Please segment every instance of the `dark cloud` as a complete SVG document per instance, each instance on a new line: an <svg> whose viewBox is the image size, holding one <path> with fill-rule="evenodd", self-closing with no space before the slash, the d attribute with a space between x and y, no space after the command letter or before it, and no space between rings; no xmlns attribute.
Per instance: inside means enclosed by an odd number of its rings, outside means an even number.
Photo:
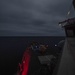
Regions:
<svg viewBox="0 0 75 75"><path fill-rule="evenodd" d="M56 35L64 35L64 30L63 32L59 26L58 27L58 22L63 20L66 19L66 15L68 11L71 4L72 0L67 0L69 1L65 0L0 0L0 29L1 33L0 31L0 36L6 35L4 36L9 35L10 37L10 35L14 36L19 35L23 36L21 35L38 35L36 36L43 35L43 36L48 35L50 36L53 35L51 36ZM70 15L71 18L74 15ZM72 10L73 12L73 9Z"/></svg>
<svg viewBox="0 0 75 75"><path fill-rule="evenodd" d="M46 22L42 20L38 20L40 19L36 20L38 19L32 21L32 25L43 26L45 23L46 25Z"/></svg>

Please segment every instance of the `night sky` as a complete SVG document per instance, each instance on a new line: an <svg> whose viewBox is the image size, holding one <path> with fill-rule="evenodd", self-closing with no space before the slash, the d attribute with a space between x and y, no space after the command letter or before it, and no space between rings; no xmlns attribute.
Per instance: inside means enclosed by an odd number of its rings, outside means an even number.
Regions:
<svg viewBox="0 0 75 75"><path fill-rule="evenodd" d="M67 16L67 12L68 12L72 3L72 0L0 0L0 36L64 36L65 34L64 35L64 30L60 27L58 26L58 22L62 21L68 18ZM69 17L69 18L74 17L74 10L72 5L71 13Z"/></svg>

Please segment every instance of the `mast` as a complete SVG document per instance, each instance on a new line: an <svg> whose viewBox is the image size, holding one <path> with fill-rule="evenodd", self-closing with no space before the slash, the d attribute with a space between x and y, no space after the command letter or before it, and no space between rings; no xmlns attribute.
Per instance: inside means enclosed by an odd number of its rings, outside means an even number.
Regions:
<svg viewBox="0 0 75 75"><path fill-rule="evenodd" d="M73 6L75 10L75 0L73 0Z"/></svg>

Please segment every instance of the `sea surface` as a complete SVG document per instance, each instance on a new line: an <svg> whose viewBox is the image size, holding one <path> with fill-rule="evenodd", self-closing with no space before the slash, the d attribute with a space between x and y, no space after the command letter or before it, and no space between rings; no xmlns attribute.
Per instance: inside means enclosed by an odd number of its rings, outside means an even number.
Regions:
<svg viewBox="0 0 75 75"><path fill-rule="evenodd" d="M56 44L62 40L63 40L66 38L63 36L64 37L60 36L24 36L26 37L22 36L24 37L19 36L15 37L16 36L9 37L5 37L7 36L3 37L5 36L1 37L0 38L0 67L1 71L0 69L1 74L0 75L6 75L4 74L9 75L14 75L12 74L16 73L18 67L18 63L21 62L22 57L24 52L26 48L26 47L30 46L30 44L34 41L38 42L40 44L44 44L49 46L51 52L51 49L55 54L56 50L55 44Z"/></svg>

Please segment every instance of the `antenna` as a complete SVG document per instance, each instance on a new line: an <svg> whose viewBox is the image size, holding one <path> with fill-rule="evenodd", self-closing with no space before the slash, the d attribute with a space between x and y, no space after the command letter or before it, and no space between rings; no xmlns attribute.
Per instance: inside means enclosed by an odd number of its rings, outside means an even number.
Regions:
<svg viewBox="0 0 75 75"><path fill-rule="evenodd" d="M69 15L70 15L72 7L72 1L68 12L67 13L67 19Z"/></svg>

